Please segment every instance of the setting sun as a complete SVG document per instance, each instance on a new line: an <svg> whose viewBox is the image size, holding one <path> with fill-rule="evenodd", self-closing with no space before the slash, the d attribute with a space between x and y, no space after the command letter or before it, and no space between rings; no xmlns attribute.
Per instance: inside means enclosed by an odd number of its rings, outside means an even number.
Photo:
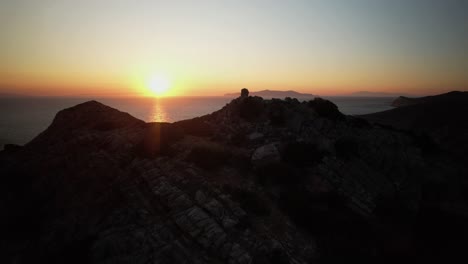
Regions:
<svg viewBox="0 0 468 264"><path fill-rule="evenodd" d="M162 96L167 95L168 92L170 87L170 83L168 79L161 76L153 76L149 81L148 83L148 87L151 95L156 96Z"/></svg>

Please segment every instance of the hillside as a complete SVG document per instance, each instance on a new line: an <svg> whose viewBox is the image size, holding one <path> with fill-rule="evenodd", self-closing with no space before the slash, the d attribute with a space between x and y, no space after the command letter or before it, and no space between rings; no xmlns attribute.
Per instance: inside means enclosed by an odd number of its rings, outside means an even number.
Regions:
<svg viewBox="0 0 468 264"><path fill-rule="evenodd" d="M398 106L398 108L382 112L361 116L371 122L385 125L404 130L427 135L437 143L441 147L448 151L458 154L463 158L468 156L468 114L468 92L451 92L446 94L417 98L411 98L399 97L393 103L394 106Z"/></svg>
<svg viewBox="0 0 468 264"><path fill-rule="evenodd" d="M345 262L372 263L403 262L408 260L429 261L451 261L465 256L464 246L468 243L467 181L464 167L438 151L427 152L417 135L368 123L362 119L343 115L332 102L318 98L304 103L294 99L267 100L254 96L239 97L213 114L174 123L146 123L96 101L92 101L60 111L49 128L25 146L10 145L0 152L0 208L4 213L0 223L1 263L341 263Z"/></svg>

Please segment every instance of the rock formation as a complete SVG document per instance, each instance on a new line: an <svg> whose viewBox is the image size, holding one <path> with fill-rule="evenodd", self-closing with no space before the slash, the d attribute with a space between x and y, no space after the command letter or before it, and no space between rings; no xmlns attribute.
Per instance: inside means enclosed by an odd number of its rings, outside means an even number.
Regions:
<svg viewBox="0 0 468 264"><path fill-rule="evenodd" d="M295 99L265 100L259 97L246 96L236 99L218 111L198 118L172 123L146 123L110 107L91 101L59 112L49 128L24 147L9 147L0 153L0 208L4 214L1 218L1 263L47 262L52 263L342 263L346 261L368 263L410 260L449 260L464 255L463 247L467 242L466 178L461 165L453 161L442 152L427 153L416 136L406 132L371 124L363 119L342 115L331 102L317 98L306 103Z"/></svg>
<svg viewBox="0 0 468 264"><path fill-rule="evenodd" d="M249 92L247 88L243 88L241 91L241 97L248 97L249 96Z"/></svg>

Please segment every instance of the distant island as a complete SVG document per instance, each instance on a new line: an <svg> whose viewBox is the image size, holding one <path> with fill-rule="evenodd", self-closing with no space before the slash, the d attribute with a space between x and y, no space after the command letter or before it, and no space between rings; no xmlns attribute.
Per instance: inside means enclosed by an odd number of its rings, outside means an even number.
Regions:
<svg viewBox="0 0 468 264"><path fill-rule="evenodd" d="M263 91L251 92L250 93L251 96L257 96L265 98L277 98L282 99L288 97L301 99L311 99L315 97L315 95L306 93L301 93L291 90L287 91L269 90L261 90ZM223 96L230 97L239 97L241 93L228 93Z"/></svg>

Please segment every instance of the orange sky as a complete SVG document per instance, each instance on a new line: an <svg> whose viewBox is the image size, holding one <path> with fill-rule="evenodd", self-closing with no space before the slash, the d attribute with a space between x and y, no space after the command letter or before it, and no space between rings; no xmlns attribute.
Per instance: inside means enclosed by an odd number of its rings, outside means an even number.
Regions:
<svg viewBox="0 0 468 264"><path fill-rule="evenodd" d="M452 90L468 90L468 70L466 4L453 5L432 1L408 3L401 0L385 3L353 0L341 2L325 1L232 1L98 1L8 0L0 2L0 93L67 96L119 96L156 95L150 81L156 76L170 87L159 95L186 95L191 96L222 95L246 87L253 91L266 89L279 90L291 90L322 95L345 94L362 90L380 92L422 94L434 94Z"/></svg>

